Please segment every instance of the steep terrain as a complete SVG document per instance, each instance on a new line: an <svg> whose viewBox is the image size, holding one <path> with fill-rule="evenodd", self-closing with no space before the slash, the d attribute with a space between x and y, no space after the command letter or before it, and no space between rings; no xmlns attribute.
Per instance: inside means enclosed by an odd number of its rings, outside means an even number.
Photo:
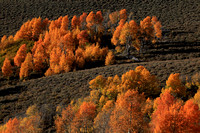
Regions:
<svg viewBox="0 0 200 133"><path fill-rule="evenodd" d="M47 17L51 19L54 19L60 16L68 14L71 17L76 14L80 14L84 11L86 12L102 10L110 10L112 11L126 8L128 12L132 12L136 20L146 17L148 15L156 15L162 23L164 32L164 37L156 48L150 48L145 53L138 56L139 59L146 62L136 63L131 62L126 64L119 64L111 66L95 68L91 69L68 73L21 82L15 81L8 82L1 78L0 85L0 124L6 121L11 117L20 115L24 113L28 106L35 104L41 106L45 104L50 104L54 106L59 104L63 105L68 103L72 100L89 95L89 86L88 82L92 79L101 74L107 77L112 76L116 74L120 76L127 71L134 68L139 65L145 66L151 73L156 75L161 82L162 88L165 84L165 81L171 73L181 73L182 77L188 76L189 78L194 74L200 71L200 42L199 44L200 38L200 3L198 0L176 1L167 1L155 0L150 1L144 0L145 1L133 0L135 1L127 0L121 0L117 1L113 0L102 1L86 0L73 0L75 1L67 0L0 0L0 36L13 34L14 35L21 25L29 19L40 16L43 18Z"/></svg>

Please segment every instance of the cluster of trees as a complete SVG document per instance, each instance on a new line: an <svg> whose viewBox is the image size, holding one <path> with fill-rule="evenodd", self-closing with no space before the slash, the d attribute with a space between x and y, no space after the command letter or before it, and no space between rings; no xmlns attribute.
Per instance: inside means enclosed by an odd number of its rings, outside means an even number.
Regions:
<svg viewBox="0 0 200 133"><path fill-rule="evenodd" d="M117 76L106 78L100 75L89 82L91 90L90 95L84 99L80 99L75 102L72 101L68 106L64 107L59 105L56 110L55 123L56 132L60 133L67 132L79 132L83 133L90 132L108 133L109 132L113 133L130 132L128 133L137 132L157 132L161 133L176 132L186 132L195 133L200 132L200 84L199 79L196 75L192 78L192 82L188 82L184 85L180 78L179 74L171 74L166 82L165 88L161 89L159 83L159 82L155 76L150 74L148 70L142 66L137 66L135 70L131 70L123 74L121 78ZM27 111L27 117L10 119L6 124L0 127L0 132L4 132L6 133L13 130L21 132L31 130L39 133L42 129L40 127L40 122L41 114L35 111L36 106L30 106ZM188 91L196 93L188 97L187 95ZM28 126L26 130L24 130L26 126Z"/></svg>
<svg viewBox="0 0 200 133"><path fill-rule="evenodd" d="M78 69L84 69L88 63L90 65L101 64L110 65L115 63L115 52L107 47L110 44L103 44L103 40L105 35L112 35L111 41L116 47L117 52L125 46L129 55L130 47L134 46L139 51L146 42L152 42L150 44L155 43L157 38L161 38L161 25L155 16L151 18L152 17L147 16L144 20L140 21L140 25L137 25L137 23L129 17L126 10L122 8L122 10L110 13L110 15L108 12L103 15L101 11L97 11L95 14L92 10L89 14L85 13L79 16L73 16L70 22L67 15L51 21L47 19L42 20L41 18L34 18L23 24L19 31L18 31L14 37L9 37L8 39L5 35L1 40L1 44L2 46L6 45L9 40L17 41L21 39L26 40L35 41L34 45L30 51L27 50L26 44L22 44L15 56L10 63L8 58L5 59L2 69L3 74L9 78L12 74L13 70L11 65L13 61L15 73L19 73L20 80L27 77L32 73L30 72L35 72L41 75L45 75L47 76L64 72L72 71Z"/></svg>

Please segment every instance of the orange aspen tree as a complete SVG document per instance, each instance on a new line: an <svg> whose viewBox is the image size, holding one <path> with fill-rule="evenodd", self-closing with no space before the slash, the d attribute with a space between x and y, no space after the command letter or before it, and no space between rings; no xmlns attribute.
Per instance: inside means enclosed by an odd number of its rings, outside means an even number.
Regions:
<svg viewBox="0 0 200 133"><path fill-rule="evenodd" d="M86 18L87 26L87 28L91 29L91 28L95 23L95 13L92 11L91 11Z"/></svg>
<svg viewBox="0 0 200 133"><path fill-rule="evenodd" d="M23 62L21 66L19 75L20 79L22 79L29 76L31 71L33 70L33 58L31 53L28 53L26 57L24 62Z"/></svg>
<svg viewBox="0 0 200 133"><path fill-rule="evenodd" d="M65 109L62 110L61 116L57 116L56 120L55 121L56 129L57 133L69 132L70 133L72 129L72 122L75 116L75 111L73 106L72 105L68 105Z"/></svg>
<svg viewBox="0 0 200 133"><path fill-rule="evenodd" d="M86 28L86 21L87 13L84 12L80 17L80 28L81 30L85 30Z"/></svg>
<svg viewBox="0 0 200 133"><path fill-rule="evenodd" d="M86 43L90 42L88 40L88 34L86 30L81 31L77 36L78 41L79 39L79 46L82 47L86 46Z"/></svg>
<svg viewBox="0 0 200 133"><path fill-rule="evenodd" d="M80 48L78 48L75 52L76 62L76 66L77 64L78 68L83 68L85 64L85 59L84 50Z"/></svg>
<svg viewBox="0 0 200 133"><path fill-rule="evenodd" d="M61 60L59 60L62 53L61 49L58 47L54 47L51 52L50 55L50 66L53 71L55 67L57 64L59 64L59 61Z"/></svg>
<svg viewBox="0 0 200 133"><path fill-rule="evenodd" d="M71 21L72 30L73 29L75 29L80 27L80 21L79 16L78 18L75 14L75 17L74 15Z"/></svg>
<svg viewBox="0 0 200 133"><path fill-rule="evenodd" d="M111 41L114 45L118 45L119 43L119 41L120 33L122 29L125 22L123 19L121 20L120 20L119 24L113 34L112 39L111 37Z"/></svg>
<svg viewBox="0 0 200 133"><path fill-rule="evenodd" d="M32 40L37 41L39 37L40 34L45 30L46 30L46 28L49 22L48 23L48 19L45 19L43 22L42 19L40 17L38 18L33 18L32 20L28 20L27 22L22 25L19 31L17 31L16 36L15 34L14 39L15 41L21 39Z"/></svg>
<svg viewBox="0 0 200 133"><path fill-rule="evenodd" d="M109 14L109 18L111 22L111 24L116 24L120 18L119 17L119 11L114 11L116 12L113 12Z"/></svg>
<svg viewBox="0 0 200 133"><path fill-rule="evenodd" d="M157 38L161 38L162 36L162 32L161 28L162 26L160 22L158 20L156 16L152 16L151 22L154 27L154 33Z"/></svg>
<svg viewBox="0 0 200 133"><path fill-rule="evenodd" d="M68 50L66 52L66 57L67 67L65 68L65 72L69 72L69 71L73 70L75 61L76 59L75 60L75 56L73 52L74 51Z"/></svg>
<svg viewBox="0 0 200 133"><path fill-rule="evenodd" d="M68 15L67 15L63 17L61 25L61 30L62 32L66 32L68 29L69 22Z"/></svg>
<svg viewBox="0 0 200 133"><path fill-rule="evenodd" d="M196 124L200 122L200 113L198 105L193 102L193 100L187 100L184 106L183 103L184 102L176 100L172 95L171 95L169 90L165 90L165 92L161 94L161 96L155 100L154 105L155 110L153 114L152 115L152 119L151 124L150 122L152 132L158 132L162 133L169 132L175 132L179 133L184 132L188 132L195 133L200 131L200 125L198 124Z"/></svg>
<svg viewBox="0 0 200 133"><path fill-rule="evenodd" d="M18 67L22 66L21 65L24 61L27 53L25 52L27 52L27 48L26 44L25 44L21 45L21 46L17 52L16 56L14 58L14 64Z"/></svg>
<svg viewBox="0 0 200 133"><path fill-rule="evenodd" d="M13 74L12 67L10 63L10 60L7 58L5 58L3 65L1 69L2 69L2 72L4 76L9 77Z"/></svg>
<svg viewBox="0 0 200 133"><path fill-rule="evenodd" d="M2 42L6 41L7 37L5 34L1 39L1 43L4 43Z"/></svg>
<svg viewBox="0 0 200 133"><path fill-rule="evenodd" d="M121 94L118 98L116 102L115 107L110 118L110 132L116 133L127 132L142 132L143 128L144 125L145 127L145 123L143 121L144 115L142 112L143 105L145 104L145 99L144 95L140 94L136 91L132 90L128 90L125 94Z"/></svg>
<svg viewBox="0 0 200 133"><path fill-rule="evenodd" d="M43 43L39 43L37 47L35 53L34 51L33 60L34 66L34 70L39 72L43 70L41 69L44 69L46 64L47 64L47 56L45 52L45 50L42 44Z"/></svg>
<svg viewBox="0 0 200 133"><path fill-rule="evenodd" d="M63 51L60 57L60 63L59 61L60 71L63 72L65 71L63 70L65 70L67 66L66 55L64 51Z"/></svg>
<svg viewBox="0 0 200 133"><path fill-rule="evenodd" d="M111 65L115 63L115 59L114 55L112 51L108 52L108 53L105 60L105 65Z"/></svg>
<svg viewBox="0 0 200 133"><path fill-rule="evenodd" d="M108 100L110 101L107 101L105 105L104 105L102 109L98 114L94 120L94 124L95 132L104 133L109 132L110 125L109 127L109 125L110 117L114 107L114 102L112 100Z"/></svg>
<svg viewBox="0 0 200 133"><path fill-rule="evenodd" d="M173 95L176 96L180 97L184 97L186 93L186 87L182 84L179 76L181 75L178 73L174 73L176 74L170 74L170 75L167 81L166 82L166 88L168 88Z"/></svg>
<svg viewBox="0 0 200 133"><path fill-rule="evenodd" d="M149 97L153 95L152 94L156 96L157 95L158 95L160 91L159 87L159 83L157 79L154 75L151 75L149 71L142 66L138 66L135 70L131 70L122 75L120 87L118 88L120 92L125 92L130 89L136 90L140 93L144 93L145 95Z"/></svg>
<svg viewBox="0 0 200 133"><path fill-rule="evenodd" d="M22 132L22 130L20 128L20 121L16 118L12 119L10 119L6 124L6 128L5 133L15 133L13 132L18 133Z"/></svg>
<svg viewBox="0 0 200 133"><path fill-rule="evenodd" d="M54 74L55 74L53 70L50 68L49 67L45 73L45 76L50 76Z"/></svg>
<svg viewBox="0 0 200 133"><path fill-rule="evenodd" d="M54 25L55 27L53 28L56 28L60 29L63 17L61 15L59 18L54 21Z"/></svg>
<svg viewBox="0 0 200 133"><path fill-rule="evenodd" d="M90 102L83 102L80 107L78 111L75 115L75 118L73 119L72 126L72 132L92 132L93 130L93 121L96 115L96 105L94 103Z"/></svg>
<svg viewBox="0 0 200 133"><path fill-rule="evenodd" d="M64 37L63 39L65 42L63 49L63 50L67 50L66 49L74 51L75 50L75 46L72 32L69 31Z"/></svg>

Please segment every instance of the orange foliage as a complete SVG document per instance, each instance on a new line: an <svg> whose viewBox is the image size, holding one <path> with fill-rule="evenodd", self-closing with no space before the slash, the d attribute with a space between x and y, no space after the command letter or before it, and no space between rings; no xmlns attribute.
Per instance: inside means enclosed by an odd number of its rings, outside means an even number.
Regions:
<svg viewBox="0 0 200 133"><path fill-rule="evenodd" d="M157 38L161 38L162 36L162 32L161 28L162 26L160 22L159 21L155 23L154 26L155 34Z"/></svg>
<svg viewBox="0 0 200 133"><path fill-rule="evenodd" d="M110 132L140 132L143 128L145 124L143 121L144 115L142 112L143 104L145 103L145 99L144 95L140 94L136 91L132 90L128 90L125 94L121 94L118 98L116 102L115 107L110 118L110 128L111 128Z"/></svg>
<svg viewBox="0 0 200 133"><path fill-rule="evenodd" d="M73 37L72 32L68 32L63 38L64 42L63 41L64 46L63 44L63 49L66 49L73 50L74 52L75 48L74 41Z"/></svg>
<svg viewBox="0 0 200 133"><path fill-rule="evenodd" d="M49 67L45 73L45 76L50 76L54 74L54 71L50 68Z"/></svg>
<svg viewBox="0 0 200 133"><path fill-rule="evenodd" d="M121 30L122 30L124 24L124 20L120 20L119 25L119 27L118 25L115 31L114 31L111 41L114 45L117 45L119 40Z"/></svg>
<svg viewBox="0 0 200 133"><path fill-rule="evenodd" d="M2 69L2 72L4 76L9 77L13 74L12 67L10 63L10 60L7 58L5 58L3 65L1 69Z"/></svg>
<svg viewBox="0 0 200 133"><path fill-rule="evenodd" d="M42 21L43 20L39 17L40 18L33 18L30 22L30 20L23 24L20 29L16 34L14 37L14 40L22 39L31 40L36 40L34 41L38 40L40 34L45 30L46 30L46 28L48 24L48 19L46 19Z"/></svg>
<svg viewBox="0 0 200 133"><path fill-rule="evenodd" d="M83 68L85 64L85 59L84 50L80 48L78 48L75 53L76 61L76 65L77 63L78 68Z"/></svg>
<svg viewBox="0 0 200 133"><path fill-rule="evenodd" d="M16 133L20 133L21 132L20 127L20 121L16 118L12 119L10 119L6 124L6 128L5 133L11 133L15 132Z"/></svg>
<svg viewBox="0 0 200 133"><path fill-rule="evenodd" d="M33 65L32 61L33 63L33 58L31 54L32 53L28 53L26 57L24 62L23 62L21 66L19 75L20 79L24 78L29 76L31 71L33 70Z"/></svg>
<svg viewBox="0 0 200 133"><path fill-rule="evenodd" d="M72 70L74 66L75 60L75 56L73 52L74 51L67 50L66 56L67 68L66 67L65 72L68 72Z"/></svg>
<svg viewBox="0 0 200 133"><path fill-rule="evenodd" d="M89 43L88 38L88 34L86 30L81 31L77 36L78 41L79 39L79 46L82 47L86 46L86 43Z"/></svg>
<svg viewBox="0 0 200 133"><path fill-rule="evenodd" d="M73 119L72 132L81 132L79 131L87 132L91 132L93 128L93 119L95 118L96 114L96 105L94 103L90 102L83 102L75 116L74 121Z"/></svg>
<svg viewBox="0 0 200 133"><path fill-rule="evenodd" d="M83 31L86 27L86 21L87 13L83 12L83 13L80 17L80 27Z"/></svg>
<svg viewBox="0 0 200 133"><path fill-rule="evenodd" d="M24 44L22 45L21 46L17 52L16 56L14 58L14 64L19 67L21 66L22 62L24 62L25 58L27 53L26 54L27 50L26 44Z"/></svg>
<svg viewBox="0 0 200 133"><path fill-rule="evenodd" d="M200 125L198 124L196 124L200 122L200 111L198 105L193 102L192 100L188 100L183 107L182 102L178 101L169 93L171 91L167 90L160 96L160 98L155 99L156 109L152 115L152 119L151 126L152 132L175 132L179 133L184 132L189 132L193 133L198 132L200 131Z"/></svg>
<svg viewBox="0 0 200 133"><path fill-rule="evenodd" d="M134 70L130 70L130 71L123 74L121 79L122 81L120 88L119 88L122 92L127 90L130 89L138 90L141 93L143 93L143 91L146 96L158 95L160 93L159 84L158 80L157 79L154 75L151 75L149 71L145 68L143 66L139 66L135 68L135 72Z"/></svg>
<svg viewBox="0 0 200 133"><path fill-rule="evenodd" d="M95 21L95 15L93 11L91 11L86 18L87 26L89 29L94 25Z"/></svg>
<svg viewBox="0 0 200 133"><path fill-rule="evenodd" d="M56 131L57 133L70 132L71 132L71 126L73 125L71 125L75 115L75 111L71 105L67 105L69 106L67 107L66 108L62 110L61 117L59 116L58 115L55 121L56 129Z"/></svg>
<svg viewBox="0 0 200 133"><path fill-rule="evenodd" d="M60 47L54 47L51 52L50 55L50 67L53 71L55 67L55 66L59 64L60 59L62 52Z"/></svg>
<svg viewBox="0 0 200 133"><path fill-rule="evenodd" d="M69 20L67 15L63 17L62 20L61 26L61 30L64 32L68 30Z"/></svg>
<svg viewBox="0 0 200 133"><path fill-rule="evenodd" d="M105 105L104 105L102 109L98 114L94 120L95 133L96 132L100 132L102 133L109 132L110 125L109 127L110 116L113 110L114 106L114 102L110 100L108 101L107 101Z"/></svg>
<svg viewBox="0 0 200 133"><path fill-rule="evenodd" d="M78 18L75 14L75 17L74 15L71 21L71 25L72 29L75 29L80 27L80 21L79 16Z"/></svg>
<svg viewBox="0 0 200 133"><path fill-rule="evenodd" d="M1 43L5 42L7 38L7 36L5 34L1 39Z"/></svg>
<svg viewBox="0 0 200 133"><path fill-rule="evenodd" d="M112 51L108 52L108 53L105 60L105 65L111 65L115 63L115 57Z"/></svg>
<svg viewBox="0 0 200 133"><path fill-rule="evenodd" d="M88 46L86 48L85 53L85 57L86 61L89 61L87 62L91 61L95 61L99 60L100 61L104 59L105 59L106 55L108 51L108 48L102 48L102 49L98 46L100 45L96 45L92 44L94 45Z"/></svg>
<svg viewBox="0 0 200 133"><path fill-rule="evenodd" d="M123 9L119 11L120 15L120 19L122 19L126 21L127 17L127 13L126 9Z"/></svg>
<svg viewBox="0 0 200 133"><path fill-rule="evenodd" d="M102 23L104 19L103 20L102 12L101 11L97 11L95 17L96 24L101 24Z"/></svg>
<svg viewBox="0 0 200 133"><path fill-rule="evenodd" d="M47 56L45 52L44 45L43 47L42 43L40 43L38 44L33 56L34 68L35 71L42 71L43 68L44 70L46 63L47 65Z"/></svg>
<svg viewBox="0 0 200 133"><path fill-rule="evenodd" d="M109 18L112 24L118 23L117 22L119 19L119 13L120 12L116 11L114 12L113 12L109 14Z"/></svg>

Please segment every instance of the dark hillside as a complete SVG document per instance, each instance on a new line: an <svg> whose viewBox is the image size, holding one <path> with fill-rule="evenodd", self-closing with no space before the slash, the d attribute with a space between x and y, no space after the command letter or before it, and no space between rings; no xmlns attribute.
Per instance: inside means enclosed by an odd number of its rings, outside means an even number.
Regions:
<svg viewBox="0 0 200 133"><path fill-rule="evenodd" d="M96 11L101 10L101 11L106 10L116 11L125 8L129 12L133 12L133 16L135 17L135 20L140 20L144 18L149 15L152 16L157 16L161 22L164 27L163 29L171 31L175 40L188 41L194 41L200 40L200 26L199 28L200 20L200 1L196 0L175 1L173 0L166 1L156 0L110 0L0 0L0 38L4 35L14 35L21 25L29 19L31 19L34 17L39 17L53 19L57 18L60 16L68 15L71 17L74 15L78 15L84 12Z"/></svg>
<svg viewBox="0 0 200 133"><path fill-rule="evenodd" d="M140 65L145 66L152 74L156 75L161 82L163 87L165 84L165 82L171 73L181 73L183 80L187 75L190 79L191 76L200 71L200 57L195 59L178 60L168 61L156 61L140 63L136 63L116 65L104 67L89 69L91 70L84 70L75 72L71 72L63 74L31 80L24 82L19 83L16 85L11 85L5 86L0 88L0 104L1 108L0 117L0 122L6 121L10 117L12 117L22 113L31 105L36 104L40 106L44 104L50 104L56 106L60 104L64 105L70 102L71 100L87 96L90 90L88 82L92 79L99 75L108 76L121 75L129 70L134 69Z"/></svg>

